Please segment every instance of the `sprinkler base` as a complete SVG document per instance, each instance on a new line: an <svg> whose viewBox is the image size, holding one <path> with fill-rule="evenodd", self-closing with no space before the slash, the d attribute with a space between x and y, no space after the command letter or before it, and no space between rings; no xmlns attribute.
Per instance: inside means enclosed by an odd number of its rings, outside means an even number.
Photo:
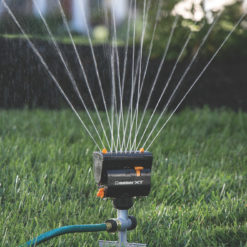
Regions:
<svg viewBox="0 0 247 247"><path fill-rule="evenodd" d="M132 243L128 243L127 246L120 245L119 242L115 241L109 241L99 240L99 247L147 247L147 245L146 244Z"/></svg>

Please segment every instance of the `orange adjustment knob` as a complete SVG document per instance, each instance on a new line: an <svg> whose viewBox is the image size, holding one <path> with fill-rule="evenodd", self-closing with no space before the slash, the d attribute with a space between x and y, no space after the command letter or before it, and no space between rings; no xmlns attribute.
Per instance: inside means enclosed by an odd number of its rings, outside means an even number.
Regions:
<svg viewBox="0 0 247 247"><path fill-rule="evenodd" d="M104 188L100 188L97 193L97 197L100 197L101 199L104 198Z"/></svg>
<svg viewBox="0 0 247 247"><path fill-rule="evenodd" d="M141 175L141 170L142 170L145 168L140 166L138 167L134 167L134 168L136 172L137 177L140 177Z"/></svg>
<svg viewBox="0 0 247 247"><path fill-rule="evenodd" d="M103 154L106 154L107 153L107 149L105 147L102 151Z"/></svg>
<svg viewBox="0 0 247 247"><path fill-rule="evenodd" d="M144 153L144 148L141 148L139 151L142 153Z"/></svg>

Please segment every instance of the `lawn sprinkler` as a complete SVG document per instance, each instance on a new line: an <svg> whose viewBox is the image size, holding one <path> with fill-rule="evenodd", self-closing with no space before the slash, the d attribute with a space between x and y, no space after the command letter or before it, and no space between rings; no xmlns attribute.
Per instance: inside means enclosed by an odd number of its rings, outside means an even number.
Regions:
<svg viewBox="0 0 247 247"><path fill-rule="evenodd" d="M78 225L66 226L52 230L48 232L44 233L23 245L21 246L35 246L57 236L69 233L82 232L91 232L106 231L110 233L118 232L119 241L111 241L99 240L99 247L145 247L147 244L129 243L127 241L127 231L135 229L137 225L136 217L128 215L128 211L133 205L133 198L148 195L151 188L151 182L152 154L141 149L139 152L108 152L105 148L101 152L93 152L94 174L95 181L98 185L98 191L97 196L103 199L108 198L112 199L114 207L117 209L117 218L109 219L104 224L84 225Z"/></svg>
<svg viewBox="0 0 247 247"><path fill-rule="evenodd" d="M118 218L109 220L105 223L111 223L112 225L110 232L119 232L119 242L100 241L99 246L122 246L126 247L139 246L147 246L142 244L131 244L127 242L127 231L135 228L137 224L136 218L133 216L128 216L128 211L133 205L133 197L146 196L149 194L151 187L152 154L141 149L140 152L107 152L104 148L103 152L96 152L93 154L94 166L94 176L99 188L97 196L103 198L112 198L114 207L117 209L117 214Z"/></svg>

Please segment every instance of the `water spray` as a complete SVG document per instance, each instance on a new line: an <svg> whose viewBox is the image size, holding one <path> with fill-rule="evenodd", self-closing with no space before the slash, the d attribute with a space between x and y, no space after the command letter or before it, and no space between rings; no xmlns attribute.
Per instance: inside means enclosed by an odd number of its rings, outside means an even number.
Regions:
<svg viewBox="0 0 247 247"><path fill-rule="evenodd" d="M124 86L127 58L127 47L125 52L125 56L122 85L120 75L118 50L114 45L117 41L115 21L113 17L114 31L114 38L112 42L111 68L112 72L112 92L114 92L112 98L112 114L111 121L109 115L92 41L88 27L86 24L86 31L95 69L99 87L103 102L111 134L111 142L108 138L89 84L87 76L74 41L65 15L59 0L58 1L60 11L83 74L90 97L94 107L105 138L111 152L104 149L100 152L93 153L94 173L95 180L98 186L98 191L97 196L103 199L109 198L113 201L113 205L117 212L117 218L109 219L104 223L100 224L64 226L44 233L23 245L23 246L36 246L55 237L65 234L80 232L93 232L106 231L110 233L118 232L119 236L119 241L113 241L99 240L99 246L125 247L140 246L146 246L146 244L128 243L127 238L127 232L137 227L137 221L135 217L128 215L128 211L133 205L133 199L136 197L146 196L150 193L151 184L152 154L141 149L135 152L129 151L122 152L122 150L136 150L141 144L148 149L153 143L190 92L220 51L235 30L247 15L245 12L233 27L209 61L196 78L165 122L160 128L157 128L176 92L194 63L201 49L211 32L217 20L212 24L199 46L187 68L178 82L147 138L143 140L145 134L157 108L167 89L182 55L189 41L190 35L185 43L160 96L150 118L140 139L137 141L138 134L141 129L144 117L150 101L169 48L177 22L177 17L176 17L172 28L164 51L163 56L146 102L140 122L138 124L139 108L139 103L152 48L154 36L153 36L143 77L142 72L143 43L151 0L147 5L145 0L143 6L143 25L140 43L140 54L135 64L136 10L136 0L134 2L133 43L132 65L131 80L132 78L130 100L126 121L124 121L123 110ZM44 58L23 28L9 7L5 0L1 0L3 5L27 41L33 51L79 120L86 132L99 150L104 145L101 135L98 131L85 101L81 96L75 80L65 61L61 51L45 19L39 10L40 16L43 21L69 77L73 87L76 93L83 105L100 142L99 144L85 122L82 119L57 79L50 69ZM115 60L117 63L117 79L119 84L120 108L119 115L117 115L117 140L114 139L114 112L118 110L116 101L115 64ZM122 117L123 135L123 140L121 145L120 134L121 119ZM129 136L126 140L128 126L130 126ZM137 100L135 106L133 98L137 94ZM153 35L155 32L158 18L156 19ZM82 11L83 19L86 14ZM121 151L113 152L112 149ZM130 29L128 24L128 36ZM137 93L134 92L137 85ZM151 138L154 133L154 139ZM134 139L133 143L130 142Z"/></svg>
<svg viewBox="0 0 247 247"><path fill-rule="evenodd" d="M119 241L113 241L99 240L99 247L143 247L147 246L146 244L128 243L127 238L127 232L136 228L137 224L136 217L128 215L128 211L134 204L133 199L137 197L148 196L151 188L151 176L152 162L153 158L152 153L146 151L142 148L137 152L109 152L105 149L100 152L93 152L94 173L94 177L98 187L97 197L102 199L109 198L113 201L113 205L117 212L117 218L108 219L105 223L101 224L87 225L82 225L66 226L52 230L41 235L21 246L37 246L37 245L53 238L65 234L79 232L93 232L106 231L110 233L118 232Z"/></svg>

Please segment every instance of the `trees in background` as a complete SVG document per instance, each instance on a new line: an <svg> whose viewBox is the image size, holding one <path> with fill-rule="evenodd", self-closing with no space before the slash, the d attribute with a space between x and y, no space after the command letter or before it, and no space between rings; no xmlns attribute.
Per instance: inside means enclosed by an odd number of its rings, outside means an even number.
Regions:
<svg viewBox="0 0 247 247"><path fill-rule="evenodd" d="M223 11L208 40L206 45L202 51L202 56L206 57L213 53L224 39L228 33L232 28L246 9L247 1L231 0L218 1L208 0L177 0L169 1L161 0L160 11L158 22L156 35L154 43L154 47L153 56L160 56L163 52L168 39L171 28L176 15L180 16L171 46L171 52L167 55L171 59L175 59L185 41L185 37L190 30L193 30L193 39L185 52L185 56L189 56L194 53L195 47L198 47L208 29L220 11ZM234 33L226 45L224 55L231 56L236 56L237 53L240 56L247 56L247 51L246 47L247 39L247 21L245 20ZM150 43L151 35L155 21L155 18L149 18L149 27L146 42L146 47ZM152 6L152 12L151 16L155 16L157 12L157 6Z"/></svg>
<svg viewBox="0 0 247 247"><path fill-rule="evenodd" d="M186 51L184 56L190 56L199 45L205 33L212 23L216 15L223 9L224 10L207 43L201 54L207 56L214 52L217 47L234 25L244 10L247 11L247 0L221 0L217 1L213 0L150 0L150 11L148 16L147 29L145 35L145 46L147 50L151 40L156 18L156 16L158 21L152 56L157 57L163 53L176 15L180 16L168 55L168 59L175 59L185 41L185 37L190 30L193 30L193 39ZM131 16L130 37L133 33L134 23L136 20L136 43L140 43L143 26L143 8L145 0L137 0L137 8L136 17L135 19L134 0L60 0L63 6L68 19L71 25L71 29L79 34L86 32L86 24L88 24L94 38L103 37L112 33L112 9L116 18L118 39L125 43L128 18L128 13ZM41 21L37 16L39 15L31 0L6 0L10 5L28 33L41 36L48 35ZM36 0L42 13L45 14L53 32L58 35L63 35L66 33L63 25L62 20L56 5L56 0ZM247 55L246 43L247 41L247 21L243 21L241 25L232 36L225 48L228 51L223 53L231 56L238 54L242 56ZM0 33L20 33L14 24L8 17L0 1L0 15L7 18L0 18ZM149 6L149 0L146 0L146 7ZM82 12L85 11L85 18ZM108 38L102 40L106 42Z"/></svg>

